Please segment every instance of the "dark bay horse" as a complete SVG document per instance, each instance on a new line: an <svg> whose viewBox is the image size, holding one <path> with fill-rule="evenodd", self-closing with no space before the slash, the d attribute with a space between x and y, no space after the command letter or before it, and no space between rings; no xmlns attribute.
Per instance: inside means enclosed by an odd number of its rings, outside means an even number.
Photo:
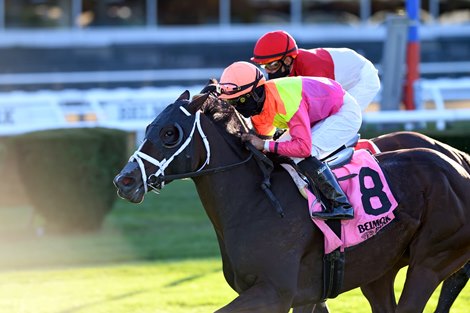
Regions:
<svg viewBox="0 0 470 313"><path fill-rule="evenodd" d="M256 162L250 153L242 147L239 136L243 129L232 107L211 104L215 101L206 101L208 94L189 102L189 93L185 92L147 127L145 140L114 181L120 196L134 203L141 202L149 188L159 189L172 180L187 177L192 177L206 212L214 227L218 240L222 258L224 276L231 287L240 294L237 298L217 312L288 312L291 307L320 302L322 293L322 279L323 235L311 222L306 203L284 170L275 170L272 175L272 189L285 211L285 217L281 219L260 187L263 177ZM360 286L371 289L366 295L373 308L380 308L380 312L421 312L432 293L441 281L463 266L470 258L470 175L456 162L434 150L420 148L381 153L377 157L400 203L395 211L396 219L381 232L364 243L346 250L345 275L341 293ZM406 282L397 306L385 295L385 302L381 290L374 290L373 286L388 280L403 263L409 264Z"/></svg>
<svg viewBox="0 0 470 313"><path fill-rule="evenodd" d="M458 163L470 174L470 156L466 153L430 137L416 132L404 131L399 131L377 137L372 139L381 151L393 151L401 149L426 148L435 150L447 156ZM448 313L453 303L469 279L470 273L470 261L465 266L444 281L438 303L435 313ZM389 296L383 297L384 301L389 301L396 302L394 299L393 284L390 280L394 278L390 273L388 280L383 279L376 283L365 286L361 288L363 292L367 297L370 293L374 298L371 288L384 291L389 290ZM294 313L328 313L329 311L325 303L321 303L316 305L308 305L301 308L294 309ZM401 266L399 265L394 269L398 273ZM381 312L377 307L374 312Z"/></svg>
<svg viewBox="0 0 470 313"><path fill-rule="evenodd" d="M469 174L470 172L470 156L466 153L439 141L419 133L406 131L401 131L377 137L372 140L382 151L391 151L401 149L408 149L418 147L429 148L440 152L462 165ZM461 291L468 282L470 275L470 261L464 267L445 280L442 286L438 304L434 313L448 313L452 305Z"/></svg>

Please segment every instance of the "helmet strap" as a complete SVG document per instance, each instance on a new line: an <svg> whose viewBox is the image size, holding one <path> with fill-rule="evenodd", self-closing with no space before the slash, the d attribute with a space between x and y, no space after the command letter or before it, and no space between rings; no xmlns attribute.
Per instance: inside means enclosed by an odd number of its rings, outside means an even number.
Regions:
<svg viewBox="0 0 470 313"><path fill-rule="evenodd" d="M251 93L253 100L256 102L257 106L256 114L259 114L262 110L264 105L265 99L265 86L263 85L255 88Z"/></svg>
<svg viewBox="0 0 470 313"><path fill-rule="evenodd" d="M253 91L252 89L251 93L250 91L251 95L256 102L264 102L265 98L265 90L264 85L256 87Z"/></svg>

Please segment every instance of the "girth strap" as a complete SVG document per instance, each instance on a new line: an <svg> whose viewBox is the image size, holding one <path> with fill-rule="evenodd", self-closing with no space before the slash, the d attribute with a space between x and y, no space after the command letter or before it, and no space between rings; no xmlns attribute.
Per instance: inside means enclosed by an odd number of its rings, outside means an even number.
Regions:
<svg viewBox="0 0 470 313"><path fill-rule="evenodd" d="M323 266L324 278L323 280L324 284L323 293L322 299L325 300L329 298L334 298L339 295L343 282L344 275L345 259L344 252L340 251L340 247L330 253L325 255L323 259Z"/></svg>
<svg viewBox="0 0 470 313"><path fill-rule="evenodd" d="M344 252L343 253L339 247L337 249L328 254L324 255L323 264L324 279L323 280L324 285L323 292L323 299L325 300L328 298L334 298L339 295L343 282L344 274L345 257ZM338 238L342 238L341 220L327 220L326 223L335 234Z"/></svg>
<svg viewBox="0 0 470 313"><path fill-rule="evenodd" d="M323 258L323 291L322 298L325 302L329 298L334 298L338 296L343 284L345 261L345 253L340 250L338 247L337 249L328 254L325 254ZM335 234L338 238L342 238L342 233L341 220L326 220L325 222ZM310 190L315 196L319 200L323 203L322 195L318 188L308 176Z"/></svg>

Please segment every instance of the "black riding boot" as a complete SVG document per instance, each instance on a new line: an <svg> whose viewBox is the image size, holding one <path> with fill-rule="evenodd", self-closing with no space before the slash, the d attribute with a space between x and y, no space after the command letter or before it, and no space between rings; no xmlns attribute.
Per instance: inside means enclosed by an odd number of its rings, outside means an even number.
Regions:
<svg viewBox="0 0 470 313"><path fill-rule="evenodd" d="M326 220L329 219L352 219L354 215L353 209L346 196L339 185L333 173L326 163L324 163L313 157L310 157L305 159L298 164L306 176L308 176L318 188L326 200L324 202L325 210L321 212L316 212L312 214L312 217Z"/></svg>

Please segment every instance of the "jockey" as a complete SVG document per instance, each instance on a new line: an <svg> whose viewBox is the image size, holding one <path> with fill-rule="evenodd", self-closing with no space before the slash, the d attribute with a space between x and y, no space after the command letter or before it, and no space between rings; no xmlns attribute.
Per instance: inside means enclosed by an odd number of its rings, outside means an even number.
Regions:
<svg viewBox="0 0 470 313"><path fill-rule="evenodd" d="M286 138L280 141L264 140L252 134L245 134L242 139L250 142L259 150L291 157L316 185L326 200L324 211L316 213L312 216L322 219L352 219L354 215L353 209L329 167L320 160L339 148L358 133L362 121L360 108L354 98L342 89L340 84L333 80L321 77L290 77L275 79L267 81L260 70L253 64L246 62L235 62L225 69L217 86L218 97L233 105L237 111L245 117L250 119L258 135L268 138L272 136L277 128L288 130Z"/></svg>
<svg viewBox="0 0 470 313"><path fill-rule="evenodd" d="M279 31L268 32L259 38L255 46L251 60L265 69L269 79L290 76L312 76L325 77L336 80L350 94L355 98L362 110L365 110L377 94L380 88L380 83L378 71L372 63L364 57L353 50L346 48L318 48L309 50L303 49L299 49L293 37L285 31L277 30Z"/></svg>

